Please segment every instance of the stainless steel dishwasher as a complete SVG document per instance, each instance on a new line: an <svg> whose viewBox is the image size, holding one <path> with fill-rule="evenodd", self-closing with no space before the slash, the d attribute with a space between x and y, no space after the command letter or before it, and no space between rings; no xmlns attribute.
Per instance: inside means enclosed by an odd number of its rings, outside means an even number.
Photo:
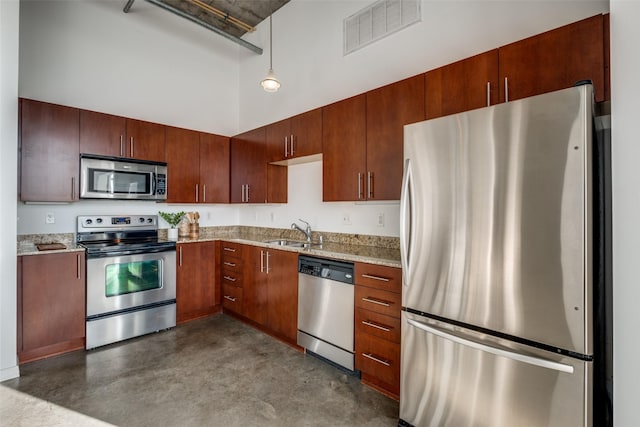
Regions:
<svg viewBox="0 0 640 427"><path fill-rule="evenodd" d="M301 255L299 259L298 325L297 344L305 348L307 352L311 352L351 371L354 371L354 297L353 264L344 262Z"/></svg>

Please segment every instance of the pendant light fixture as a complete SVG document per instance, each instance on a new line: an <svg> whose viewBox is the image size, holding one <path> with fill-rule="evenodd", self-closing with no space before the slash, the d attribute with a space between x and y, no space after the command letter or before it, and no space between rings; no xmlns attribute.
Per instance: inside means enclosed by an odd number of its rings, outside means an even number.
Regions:
<svg viewBox="0 0 640 427"><path fill-rule="evenodd" d="M266 92L276 92L280 88L281 84L275 76L272 65L272 13L269 17L270 47L269 46L270 54L270 65L269 70L266 77L261 81L261 85Z"/></svg>

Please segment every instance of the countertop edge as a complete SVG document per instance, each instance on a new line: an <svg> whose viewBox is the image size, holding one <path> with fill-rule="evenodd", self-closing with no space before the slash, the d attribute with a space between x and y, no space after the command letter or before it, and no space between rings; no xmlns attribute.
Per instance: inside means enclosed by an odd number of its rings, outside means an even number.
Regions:
<svg viewBox="0 0 640 427"><path fill-rule="evenodd" d="M285 251L314 256L352 262L361 262L396 268L401 268L401 264L399 260L394 260L354 254L325 249L321 249L317 247L311 248L301 248L276 245L254 240L231 237L212 237L210 238L188 239L177 240L176 244L186 244L213 241L226 241L233 242L277 250ZM69 247L65 249L40 251L36 248L35 245L24 248L18 248L17 252L17 256L24 256L41 255L61 253L83 252L86 250L81 247Z"/></svg>

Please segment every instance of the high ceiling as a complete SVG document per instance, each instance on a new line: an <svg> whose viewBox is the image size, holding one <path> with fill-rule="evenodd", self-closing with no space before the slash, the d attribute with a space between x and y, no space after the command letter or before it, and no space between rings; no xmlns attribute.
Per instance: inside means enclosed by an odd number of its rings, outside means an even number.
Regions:
<svg viewBox="0 0 640 427"><path fill-rule="evenodd" d="M254 30L252 29L265 19L291 0L147 0L147 1L193 22L203 26L252 50L256 51L251 44L237 40L246 33ZM128 0L124 9L126 13L133 6L134 0Z"/></svg>

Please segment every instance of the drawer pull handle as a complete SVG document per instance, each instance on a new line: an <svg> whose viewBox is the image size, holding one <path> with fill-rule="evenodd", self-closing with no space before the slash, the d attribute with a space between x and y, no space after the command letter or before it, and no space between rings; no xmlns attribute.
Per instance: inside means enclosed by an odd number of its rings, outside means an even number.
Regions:
<svg viewBox="0 0 640 427"><path fill-rule="evenodd" d="M223 250L226 251L232 252L236 252L236 249L227 247L224 247Z"/></svg>
<svg viewBox="0 0 640 427"><path fill-rule="evenodd" d="M362 300L366 302L372 303L383 306L388 307L392 306L391 305L390 303L380 300L375 299L370 297L363 297Z"/></svg>
<svg viewBox="0 0 640 427"><path fill-rule="evenodd" d="M387 360L381 359L374 356L373 354L369 353L362 353L362 357L363 356L376 362L386 366L388 367L391 366L390 362Z"/></svg>
<svg viewBox="0 0 640 427"><path fill-rule="evenodd" d="M363 324L367 326L373 327L386 332L391 332L392 329L393 328L384 326L368 320L363 320L362 323Z"/></svg>
<svg viewBox="0 0 640 427"><path fill-rule="evenodd" d="M230 282L235 282L236 280L237 279L229 276L224 275L226 276L223 276L225 280L232 281Z"/></svg>
<svg viewBox="0 0 640 427"><path fill-rule="evenodd" d="M388 278L382 277L365 274L362 274L362 277L366 278L381 281L388 282L391 280Z"/></svg>
<svg viewBox="0 0 640 427"><path fill-rule="evenodd" d="M233 267L237 266L236 265L236 263L229 262L225 261L224 264L225 265Z"/></svg>
<svg viewBox="0 0 640 427"><path fill-rule="evenodd" d="M232 302L236 302L236 298L226 295L224 295L224 298Z"/></svg>

